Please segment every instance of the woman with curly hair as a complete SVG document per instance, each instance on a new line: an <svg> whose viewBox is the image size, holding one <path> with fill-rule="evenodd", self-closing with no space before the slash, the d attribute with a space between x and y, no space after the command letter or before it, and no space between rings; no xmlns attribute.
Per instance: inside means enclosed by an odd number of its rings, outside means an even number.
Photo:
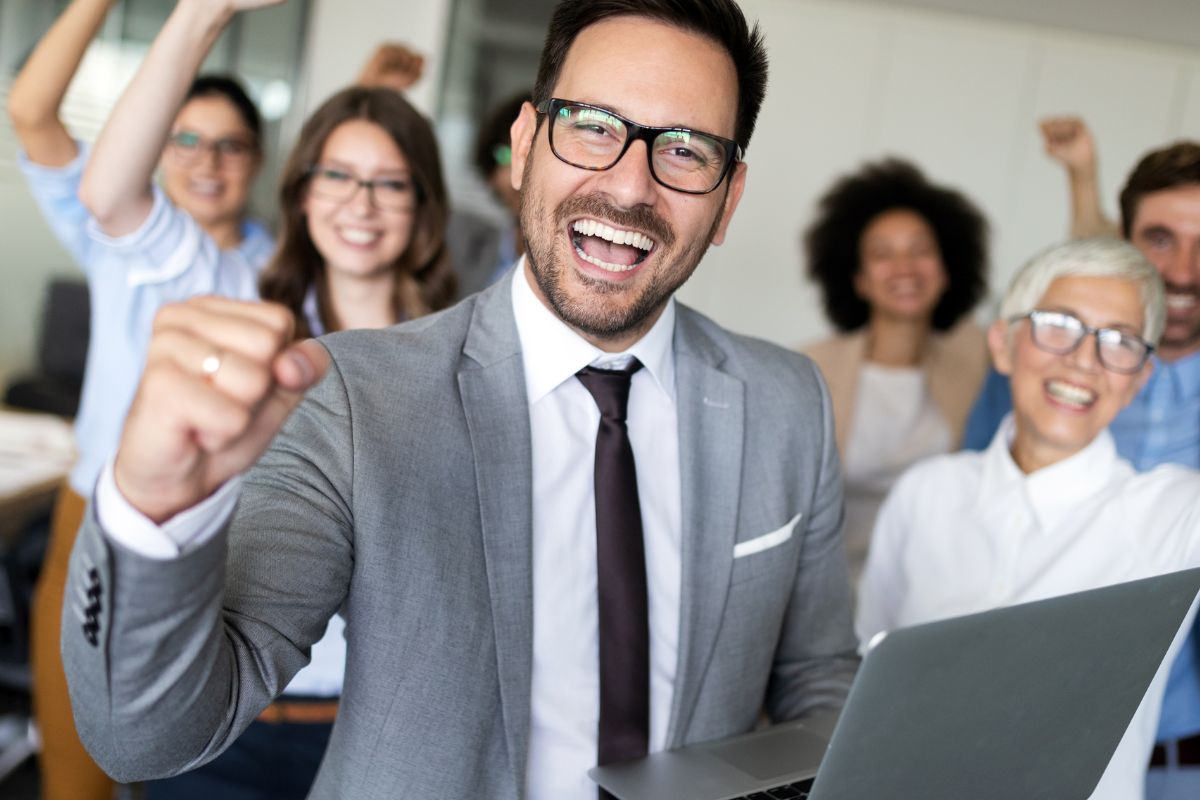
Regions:
<svg viewBox="0 0 1200 800"><path fill-rule="evenodd" d="M804 235L809 275L821 287L825 312L839 333L803 349L820 367L829 385L846 482L846 542L853 576L859 575L879 504L899 474L919 458L957 449L969 409L988 366L984 332L966 317L986 291L987 223L980 211L962 193L930 183L913 164L890 158L840 178L820 200L818 218Z"/></svg>

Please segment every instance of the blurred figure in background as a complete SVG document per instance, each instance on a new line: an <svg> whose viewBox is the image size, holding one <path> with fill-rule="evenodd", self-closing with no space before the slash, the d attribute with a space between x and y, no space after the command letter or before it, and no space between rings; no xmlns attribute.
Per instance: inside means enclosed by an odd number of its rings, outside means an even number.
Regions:
<svg viewBox="0 0 1200 800"><path fill-rule="evenodd" d="M929 459L903 474L881 509L859 595L857 630L863 643L884 630L1095 588L1200 565L1200 473L1170 465L1142 473L1120 455L1107 425L1136 396L1155 368L1149 357L1164 327L1164 288L1158 273L1133 246L1111 237L1070 241L1039 254L1015 277L987 337L995 363L1011 384L1015 405L984 452L964 452ZM1097 800L1129 800L1142 797L1171 656L1187 646L1181 630L1091 797Z"/></svg>
<svg viewBox="0 0 1200 800"><path fill-rule="evenodd" d="M112 783L84 751L75 732L59 650L59 633L68 556L96 478L113 449L140 371L153 313L161 302L219 288L213 275L207 289L197 288L163 252L154 252L157 261L128 261L135 244L88 236L90 214L78 194L89 151L71 136L60 117L61 102L87 48L116 0L74 0L40 41L15 80L8 98L8 113L23 152L18 159L30 189L52 231L87 277L91 302L90 343L82 397L74 426L79 459L57 500L49 543L32 608L31 649L34 713L42 741L39 759L44 799L87 800L111 797ZM165 188L159 193L160 221L172 214L188 220L190 249L208 248L252 276L268 259L274 243L264 228L246 217L246 202L261 162L259 114L239 83L222 75L192 79L190 72L173 103L163 107L172 134L168 145L165 134L141 153L149 196L149 173L160 164Z"/></svg>
<svg viewBox="0 0 1200 800"><path fill-rule="evenodd" d="M957 449L968 410L988 367L983 331L966 317L986 291L987 225L982 213L961 193L930 183L913 164L892 159L870 164L836 182L820 201L818 217L805 236L809 277L819 283L827 316L840 333L803 349L822 369L829 387L846 486L845 538L853 577L861 571L878 506L898 475L919 458Z"/></svg>
<svg viewBox="0 0 1200 800"><path fill-rule="evenodd" d="M282 0L180 0L100 135L80 190L105 238L122 249L127 269L164 269L184 283L178 300L197 293L277 301L292 312L295 336L304 338L342 329L384 327L449 305L455 291L444 240L447 200L436 142L428 123L396 90L355 86L331 97L306 122L282 173L280 195L281 235L279 245L260 278L258 264L232 260L217 248L198 240L192 221L170 208L151 183L153 161L145 157L167 141L174 145L184 136L170 112L222 31L239 11L276 4ZM261 798L299 800L307 795L330 735L343 682L345 656L344 623L336 615L311 652L311 661L282 691L282 696L219 758L181 776L147 784L148 800L257 800ZM207 131L195 136L202 163L217 168L227 159L225 138ZM235 354L223 353L203 369L210 380L240 371ZM407 70L390 58L373 60L380 69ZM192 191L220 191L222 186L193 180Z"/></svg>
<svg viewBox="0 0 1200 800"><path fill-rule="evenodd" d="M1200 142L1183 140L1148 153L1136 164L1120 194L1121 233L1157 270L1166 286L1166 322L1161 342L1153 360L1154 369L1139 394L1112 420L1110 428L1118 454L1140 471L1171 463L1200 469ZM1200 637L1193 633L1173 664L1162 709L1158 739L1147 778L1147 796L1153 800L1177 800L1200 797ZM1007 381L992 370L970 414L963 447L985 449L1013 402ZM1092 229L1103 220L1098 199L1084 201L1074 194L1081 185L1072 178L1074 216L1073 231ZM1070 140L1083 135L1089 143L1080 149L1094 153L1086 127L1079 126ZM1097 213L1077 212L1092 207Z"/></svg>

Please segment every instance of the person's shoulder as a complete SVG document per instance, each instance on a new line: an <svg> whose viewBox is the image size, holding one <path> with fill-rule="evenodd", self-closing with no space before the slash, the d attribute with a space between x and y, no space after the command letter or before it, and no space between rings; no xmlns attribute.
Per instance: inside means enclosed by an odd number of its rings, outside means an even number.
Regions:
<svg viewBox="0 0 1200 800"><path fill-rule="evenodd" d="M451 358L458 360L479 295L473 295L448 308L385 328L345 330L323 335L320 339L338 365L362 362L369 370L371 364L393 363L438 361Z"/></svg>
<svg viewBox="0 0 1200 800"><path fill-rule="evenodd" d="M1127 497L1140 499L1158 508L1163 508L1167 505L1179 506L1183 505L1190 506L1200 501L1200 471L1179 464L1162 464L1143 472L1135 472L1128 477L1122 488Z"/></svg>
<svg viewBox="0 0 1200 800"><path fill-rule="evenodd" d="M677 307L677 353L699 356L706 359L739 378L748 380L776 378L780 380L808 382L819 380L817 370L809 356L759 338L729 331L698 311L680 303Z"/></svg>
<svg viewBox="0 0 1200 800"><path fill-rule="evenodd" d="M947 493L951 495L960 494L957 490L972 482L977 482L982 472L987 451L962 451L929 456L919 460L903 471L894 484L891 492L900 496L921 497L932 493L941 498Z"/></svg>

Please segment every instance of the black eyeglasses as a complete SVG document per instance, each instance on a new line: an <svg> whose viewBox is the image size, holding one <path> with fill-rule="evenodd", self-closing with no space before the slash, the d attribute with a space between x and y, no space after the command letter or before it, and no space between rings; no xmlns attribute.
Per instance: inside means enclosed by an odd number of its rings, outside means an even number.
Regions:
<svg viewBox="0 0 1200 800"><path fill-rule="evenodd" d="M418 194L412 181L405 178L388 178L362 179L342 168L317 164L310 167L307 172L310 180L310 190L319 197L342 203L350 201L362 187L367 189L369 201L378 208L393 211L410 211L417 205Z"/></svg>
<svg viewBox="0 0 1200 800"><path fill-rule="evenodd" d="M211 152L217 156L219 162L237 168L245 168L257 152L257 146L251 141L237 137L226 137L210 140L193 131L182 130L171 134L168 141L175 159L183 166L190 166L196 163L204 152Z"/></svg>
<svg viewBox="0 0 1200 800"><path fill-rule="evenodd" d="M1089 326L1073 315L1065 312L1042 310L1036 310L1011 318L1010 323L1028 318L1033 342L1040 349L1058 355L1065 355L1075 351L1086 336L1094 334L1098 361L1107 369L1122 374L1135 374L1141 370L1155 348L1139 336L1114 328L1097 328Z"/></svg>
<svg viewBox="0 0 1200 800"><path fill-rule="evenodd" d="M537 111L549 118L549 144L554 155L563 162L582 169L598 171L608 170L617 164L635 140L645 140L650 173L657 183L676 191L691 194L706 194L717 188L742 156L742 149L734 140L687 128L645 126L600 107L557 98L538 104Z"/></svg>

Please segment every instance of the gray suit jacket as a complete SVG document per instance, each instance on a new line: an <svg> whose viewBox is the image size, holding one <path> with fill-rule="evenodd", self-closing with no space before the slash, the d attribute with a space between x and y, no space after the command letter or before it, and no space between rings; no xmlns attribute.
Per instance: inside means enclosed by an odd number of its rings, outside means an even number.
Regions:
<svg viewBox="0 0 1200 800"><path fill-rule="evenodd" d="M338 333L323 340L334 357L329 376L309 394L248 478L229 531L174 562L144 559L107 540L90 512L72 557L63 631L65 661L79 732L99 764L125 782L173 774L211 759L241 732L301 668L330 615L341 609L347 618L348 660L339 717L312 798L522 797L529 731L532 646L531 461L528 407L508 280L444 312L387 330ZM774 720L841 705L856 666L849 588L840 534L842 497L829 400L816 370L807 358L759 341L731 335L697 313L680 306L674 335L682 479L683 563L679 662L667 738L670 747L750 730L764 706ZM734 546L773 532L768 549Z"/></svg>

